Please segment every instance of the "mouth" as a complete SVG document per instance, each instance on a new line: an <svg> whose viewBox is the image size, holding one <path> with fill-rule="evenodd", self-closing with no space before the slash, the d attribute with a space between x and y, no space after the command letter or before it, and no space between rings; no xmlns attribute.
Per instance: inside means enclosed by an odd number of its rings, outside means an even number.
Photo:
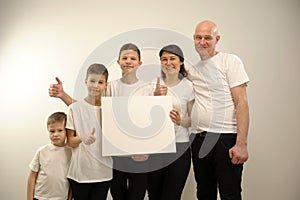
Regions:
<svg viewBox="0 0 300 200"><path fill-rule="evenodd" d="M174 68L170 66L166 66L165 70L166 69L168 71L173 71L174 69Z"/></svg>

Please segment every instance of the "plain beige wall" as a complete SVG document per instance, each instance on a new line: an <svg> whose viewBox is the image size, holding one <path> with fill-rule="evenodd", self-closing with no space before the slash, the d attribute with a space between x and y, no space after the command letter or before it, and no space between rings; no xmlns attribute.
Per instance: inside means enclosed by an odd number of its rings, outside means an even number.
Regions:
<svg viewBox="0 0 300 200"><path fill-rule="evenodd" d="M300 85L298 79L300 72L299 66L300 4L299 0L272 0L258 1L233 0L221 1L182 0L164 1L159 0L145 1L138 0L114 1L38 0L0 0L0 68L1 114L0 124L1 168L0 199L25 200L28 165L36 149L49 141L46 132L46 117L55 110L66 111L66 107L59 100L48 97L49 84L55 82L54 77L58 76L63 80L65 89L72 94L79 69L86 58L98 45L117 34L136 29L147 27L157 27L176 31L191 38L196 24L201 20L210 19L217 23L222 36L218 49L239 55L243 60L251 81L248 88L248 93L251 112L251 124L249 134L249 145L250 159L245 166L243 180L243 195L245 200L293 200L300 199L299 189L300 181L299 168L300 162L299 99ZM192 176L190 176L185 188L183 200L195 200L195 184Z"/></svg>

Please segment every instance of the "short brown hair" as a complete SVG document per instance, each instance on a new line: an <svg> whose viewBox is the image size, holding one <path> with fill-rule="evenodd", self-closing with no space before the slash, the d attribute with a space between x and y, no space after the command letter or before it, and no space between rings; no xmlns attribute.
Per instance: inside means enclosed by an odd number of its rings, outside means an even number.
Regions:
<svg viewBox="0 0 300 200"><path fill-rule="evenodd" d="M52 114L48 117L47 124L47 126L56 122L62 122L66 123L66 117L67 117L65 113L63 112L56 112Z"/></svg>
<svg viewBox="0 0 300 200"><path fill-rule="evenodd" d="M99 64L95 63L91 65L90 65L88 69L87 70L86 79L88 79L88 76L91 74L96 74L100 75L101 74L105 76L106 82L108 78L108 74L109 74L107 69L103 64Z"/></svg>

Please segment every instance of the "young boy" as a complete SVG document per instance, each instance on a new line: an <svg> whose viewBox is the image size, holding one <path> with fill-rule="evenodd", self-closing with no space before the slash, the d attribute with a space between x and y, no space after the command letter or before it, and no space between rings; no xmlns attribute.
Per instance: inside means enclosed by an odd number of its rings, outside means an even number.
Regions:
<svg viewBox="0 0 300 200"><path fill-rule="evenodd" d="M68 181L66 177L71 157L71 149L67 147L65 142L66 138L66 131L65 127L66 123L66 114L62 112L55 112L48 117L47 123L47 127L51 143L43 146L38 149L34 157L29 166L30 168L30 173L28 178L27 189L27 200L57 199L64 200L70 200L72 199Z"/></svg>
<svg viewBox="0 0 300 200"><path fill-rule="evenodd" d="M72 149L72 157L70 167L67 175L73 194L74 200L106 200L112 177L112 161L111 157L103 157L101 147L101 98L103 91L105 91L107 87L108 72L105 66L101 64L92 64L87 70L85 82L87 89L88 95L82 100L77 101L71 104L67 118L67 143Z"/></svg>

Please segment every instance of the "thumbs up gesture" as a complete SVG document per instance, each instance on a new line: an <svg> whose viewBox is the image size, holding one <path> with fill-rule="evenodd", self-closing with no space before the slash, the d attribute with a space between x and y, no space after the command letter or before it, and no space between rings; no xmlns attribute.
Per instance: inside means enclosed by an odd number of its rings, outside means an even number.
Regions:
<svg viewBox="0 0 300 200"><path fill-rule="evenodd" d="M52 97L61 98L63 96L64 92L63 86L61 81L57 76L56 79L57 83L55 84L51 84L48 90L49 96Z"/></svg>
<svg viewBox="0 0 300 200"><path fill-rule="evenodd" d="M83 144L90 145L96 141L95 132L95 128L93 128L91 133L87 135L87 136L83 142L85 143Z"/></svg>
<svg viewBox="0 0 300 200"><path fill-rule="evenodd" d="M167 93L168 88L165 86L160 84L160 77L157 77L156 87L154 92L154 96L165 96Z"/></svg>

